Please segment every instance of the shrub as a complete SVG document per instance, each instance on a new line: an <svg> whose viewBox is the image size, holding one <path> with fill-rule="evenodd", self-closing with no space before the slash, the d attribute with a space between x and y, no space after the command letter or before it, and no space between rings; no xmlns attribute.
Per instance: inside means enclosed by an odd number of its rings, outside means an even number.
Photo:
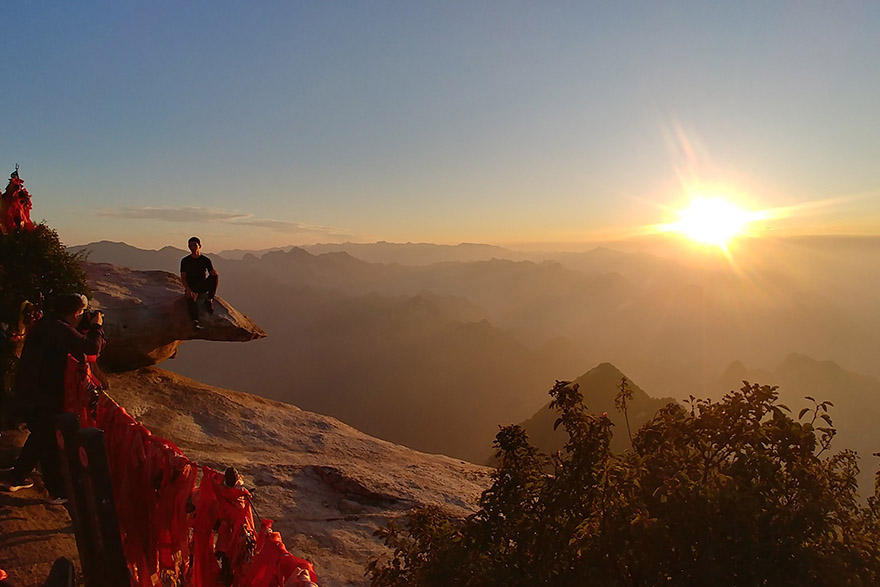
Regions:
<svg viewBox="0 0 880 587"><path fill-rule="evenodd" d="M367 569L375 586L431 585L530 586L537 585L874 585L880 579L880 489L865 507L858 502L856 455L850 451L824 456L835 433L824 402L803 410L796 421L779 402L776 387L747 384L716 402L691 398L684 406L670 404L633 436L633 448L617 456L608 449L612 429L608 418L587 413L576 384L558 382L550 392L569 441L553 459L537 453L518 426L503 427L495 440L499 465L490 488L481 496L479 511L465 520L448 519L437 509L416 511L401 524L391 524L376 532L393 551L391 559L375 559Z"/></svg>

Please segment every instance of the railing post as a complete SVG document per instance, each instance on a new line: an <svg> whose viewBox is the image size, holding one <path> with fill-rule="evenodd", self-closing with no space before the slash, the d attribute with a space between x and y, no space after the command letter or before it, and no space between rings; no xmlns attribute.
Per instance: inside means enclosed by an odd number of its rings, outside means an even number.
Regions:
<svg viewBox="0 0 880 587"><path fill-rule="evenodd" d="M131 585L131 579L124 555L107 456L104 434L102 430L95 428L85 428L77 433L79 464L82 468L87 509L95 531L96 542L101 553L104 581L101 585L112 587Z"/></svg>
<svg viewBox="0 0 880 587"><path fill-rule="evenodd" d="M58 418L58 440L61 451L62 471L67 487L71 514L74 524L84 579L87 587L119 587L131 585L131 580L123 551L103 431L96 428L79 429L77 417L71 414L64 414Z"/></svg>
<svg viewBox="0 0 880 587"><path fill-rule="evenodd" d="M96 577L100 572L100 554L96 551L94 533L87 509L81 468L78 464L78 448L76 436L80 428L79 420L74 414L64 413L55 417L56 431L56 440L59 452L59 462L68 500L68 509L74 528L81 569L85 578Z"/></svg>

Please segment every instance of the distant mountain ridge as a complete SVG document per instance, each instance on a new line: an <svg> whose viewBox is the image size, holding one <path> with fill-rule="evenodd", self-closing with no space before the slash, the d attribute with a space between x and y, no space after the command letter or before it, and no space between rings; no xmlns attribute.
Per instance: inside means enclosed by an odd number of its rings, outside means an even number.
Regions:
<svg viewBox="0 0 880 587"><path fill-rule="evenodd" d="M177 273L179 271L180 261L190 251L169 246L164 247L158 250L146 250L137 248L122 242L115 242L106 240L82 245L68 247L68 251L74 254L85 254L87 259L93 262L110 264L137 270L163 270Z"/></svg>
<svg viewBox="0 0 880 587"><path fill-rule="evenodd" d="M751 371L740 361L732 362L711 388L711 396L717 399L727 392L741 388L745 382L778 386L780 403L789 407L795 417L802 408L814 405L805 396L813 397L817 402L830 401L833 405L828 412L837 431L831 450L836 452L846 449L856 450L860 458L859 488L864 497L873 493L874 473L877 469L877 458L872 455L880 450L880 379L846 370L830 360L821 361L795 352L787 357L773 370L756 369ZM676 402L675 398L653 398L612 364L603 362L574 380L583 396L585 405L591 414L606 414L613 423L612 450L621 451L630 447L624 415L616 409L614 401L623 378L627 379L633 395L628 404L629 423L633 434L667 404ZM532 444L547 455L561 449L567 437L562 429L552 430L558 414L546 403L535 415L521 423Z"/></svg>
<svg viewBox="0 0 880 587"><path fill-rule="evenodd" d="M734 361L716 382L713 391L716 396L731 389L739 389L744 381L779 386L780 401L790 407L795 416L802 407L810 407L812 403L804 398L811 395L817 402L830 401L834 404L828 412L838 432L832 446L835 451L847 448L859 453L861 473L859 479L862 492L868 492L873 486L873 472L877 470L877 460L872 454L880 451L880 380L874 377L846 370L833 361L826 360L820 361L799 353L793 353L777 365L775 370L757 369L749 370L742 362Z"/></svg>
<svg viewBox="0 0 880 587"><path fill-rule="evenodd" d="M315 255L343 252L361 260L373 263L394 264L418 266L441 262L467 262L500 258L514 260L527 260L533 257L525 253L493 245L474 243L461 243L457 245L441 245L430 243L398 243L383 241L370 243L322 243L307 245L291 245L258 250L236 249L222 250L217 255L229 260L239 260L249 255L259 258L270 252L287 252L294 248L301 248Z"/></svg>
<svg viewBox="0 0 880 587"><path fill-rule="evenodd" d="M294 244L282 247L273 247L265 249L256 250L240 249L225 249L215 254L218 256L228 260L240 260L246 256L251 255L256 257L260 257L267 253L279 251L286 252L295 247Z"/></svg>
<svg viewBox="0 0 880 587"><path fill-rule="evenodd" d="M420 448L483 461L485 440L495 433L495 402L503 406L508 421L524 421L547 401L543 395L555 379L572 379L583 365L610 362L656 396L705 395L731 358L765 369L795 352L836 361L854 371L880 377L875 349L880 348L880 306L875 300L880 272L865 271L864 259L880 258L876 239L812 239L775 242L768 239L743 244L732 259L706 254L679 259L599 248L584 253L560 254L560 259L451 261L420 265L368 262L341 251L315 254L299 247L231 260L210 254L221 274L220 294L265 327L269 337L242 350L225 345L187 345L168 368L210 383L232 386L340 417L375 435ZM148 269L178 270L182 250L141 251L120 243L96 243L91 259ZM441 404L439 412L467 431L454 444L441 440L442 426L419 426L435 406L421 396L441 396L459 394L466 409L456 412ZM407 410L416 415L411 430L393 426L393 417Z"/></svg>
<svg viewBox="0 0 880 587"><path fill-rule="evenodd" d="M392 243L383 241L372 243L332 243L309 245L301 247L313 254L321 254L331 252L345 252L356 258L375 263L410 265L428 265L441 262L463 262L486 261L494 258L518 261L533 259L528 254L493 245L470 243L461 243L457 245L440 245L429 243Z"/></svg>

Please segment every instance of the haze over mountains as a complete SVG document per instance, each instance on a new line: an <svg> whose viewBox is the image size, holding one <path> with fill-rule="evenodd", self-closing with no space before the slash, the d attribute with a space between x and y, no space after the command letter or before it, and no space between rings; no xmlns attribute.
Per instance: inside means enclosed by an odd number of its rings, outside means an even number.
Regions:
<svg viewBox="0 0 880 587"><path fill-rule="evenodd" d="M813 397L818 403L830 399L834 404L829 413L838 432L832 450L853 449L861 456L860 488L864 497L872 494L874 476L879 464L873 453L880 451L880 428L876 425L880 418L880 381L874 377L848 372L832 361L819 361L800 354L791 354L773 369L749 369L739 361L732 362L721 376L709 386L710 395L718 397L731 390L741 388L744 381L778 386L781 404L788 406L795 416L801 408L814 406L805 396ZM614 405L623 378L627 378L632 395L628 403L629 428L633 433L650 420L656 412L675 399L652 397L611 363L602 363L576 379L588 410L597 414L606 413L614 425L611 447L615 451L622 451L630 447L626 420ZM549 401L530 418L520 423L534 445L547 455L561 449L567 437L564 431L553 427L558 414L549 408Z"/></svg>
<svg viewBox="0 0 880 587"><path fill-rule="evenodd" d="M811 407L811 403L803 398L810 396L818 402L829 400L834 404L829 413L838 432L833 446L837 451L846 448L855 450L861 457L859 482L863 494L869 494L873 487L873 478L878 468L878 459L872 455L880 450L880 381L874 377L848 371L832 361L821 361L796 353L787 357L772 369L749 369L739 361L732 363L712 386L717 391L732 389L745 380L778 386L782 403L788 405L796 415L801 407Z"/></svg>
<svg viewBox="0 0 880 587"><path fill-rule="evenodd" d="M430 243L409 243L403 244L381 241L374 243L326 243L302 246L303 249L315 255L333 252L345 252L356 258L373 263L395 263L403 265L423 265L432 263L454 261L464 262L486 260L494 257L517 260L526 260L530 256L493 245L466 243L456 245L438 245ZM240 259L249 253L259 257L268 252L279 251L286 252L295 247L290 246L262 251L250 251L238 249L221 251L217 255L227 259Z"/></svg>
<svg viewBox="0 0 880 587"><path fill-rule="evenodd" d="M794 353L834 363L871 381L879 376L880 316L875 298L880 288L880 238L810 238L742 241L727 260L721 254L656 248L650 252L599 248L582 253L522 253L485 245L446 246L392 243L325 245L253 254L237 251L233 260L210 254L221 276L220 293L267 330L267 339L246 345L189 342L167 368L208 383L243 390L337 417L370 434L422 450L484 462L498 425L527 420L547 402L546 392L556 379L573 379L601 362L611 362L653 397L722 394L718 379L733 360L764 371L746 373L762 384L761 376ZM87 244L91 261L176 272L185 250L170 247L146 252L122 243ZM833 400L848 391L831 383L825 389L795 394ZM878 409L879 394L869 391L860 394L865 412Z"/></svg>

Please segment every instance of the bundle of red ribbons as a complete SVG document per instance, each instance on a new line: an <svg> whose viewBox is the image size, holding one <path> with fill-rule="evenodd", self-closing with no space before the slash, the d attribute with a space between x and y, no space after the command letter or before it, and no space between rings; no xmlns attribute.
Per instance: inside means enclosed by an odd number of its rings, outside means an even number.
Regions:
<svg viewBox="0 0 880 587"><path fill-rule="evenodd" d="M191 461L170 441L153 435L105 393L100 393L95 406L94 390L98 382L89 372L87 363L79 363L71 357L67 373L65 410L78 415L82 427L97 427L104 431L112 482L124 552L134 587L150 587L161 584L181 584L194 587L214 587L225 585L255 587L304 587L318 582L312 563L288 553L278 533L272 530L272 520L262 519L259 530L255 526L249 491L239 484L229 486L225 475Z"/></svg>

